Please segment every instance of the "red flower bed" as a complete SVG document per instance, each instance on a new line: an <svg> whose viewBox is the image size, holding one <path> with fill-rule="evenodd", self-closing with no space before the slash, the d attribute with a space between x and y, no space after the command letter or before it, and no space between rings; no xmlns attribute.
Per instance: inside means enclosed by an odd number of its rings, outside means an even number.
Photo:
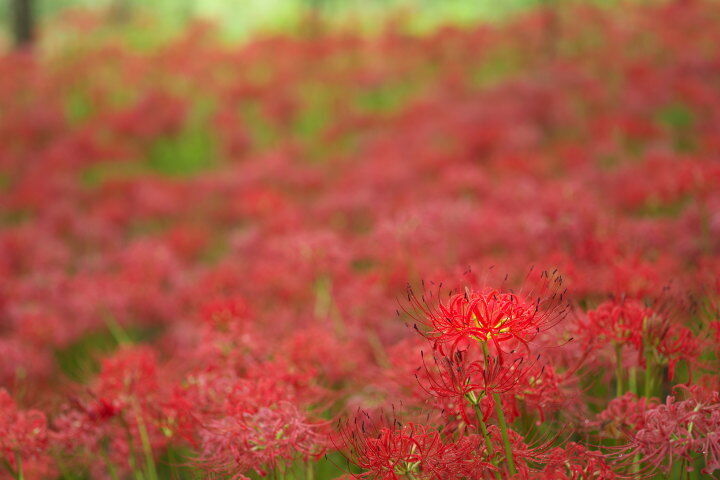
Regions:
<svg viewBox="0 0 720 480"><path fill-rule="evenodd" d="M580 6L532 11L500 27L447 28L417 37L390 28L372 38L349 32L259 38L242 47L222 43L205 24L190 28L183 36L144 50L125 46L112 36L86 31L95 41L50 54L8 54L0 58L0 456L3 478L187 478L540 479L709 478L720 470L720 61L720 6L701 0L602 9Z"/></svg>

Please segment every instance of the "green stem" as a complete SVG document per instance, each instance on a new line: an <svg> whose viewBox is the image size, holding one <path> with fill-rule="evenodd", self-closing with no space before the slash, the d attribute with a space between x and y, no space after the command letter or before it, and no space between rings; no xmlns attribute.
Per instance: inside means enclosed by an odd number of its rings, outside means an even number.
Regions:
<svg viewBox="0 0 720 480"><path fill-rule="evenodd" d="M632 465L631 466L631 472L634 474L639 474L640 470L640 456L637 452L634 456Z"/></svg>
<svg viewBox="0 0 720 480"><path fill-rule="evenodd" d="M505 452L509 473L514 476L517 472L515 468L514 459L512 452L512 448L509 439L507 425L500 397L498 393L493 393L493 398L497 415ZM482 349L485 361L485 364L487 364L489 353L486 342L481 342Z"/></svg>
<svg viewBox="0 0 720 480"><path fill-rule="evenodd" d="M125 346L133 344L132 340L125 330L122 327L110 314L105 316L105 322L108 329L115 340L119 346Z"/></svg>
<svg viewBox="0 0 720 480"><path fill-rule="evenodd" d="M136 461L135 456L135 449L133 437L132 433L128 424L124 417L124 413L122 411L119 416L119 422L124 429L129 449L129 453L127 459L129 467L133 474L133 477L137 480L144 480L142 472L138 470Z"/></svg>
<svg viewBox="0 0 720 480"><path fill-rule="evenodd" d="M135 406L137 423L143 450L146 462L147 476L149 480L158 480L156 467L148 433L139 407L136 402Z"/></svg>
<svg viewBox="0 0 720 480"><path fill-rule="evenodd" d="M498 393L493 393L493 398L495 405L496 412L503 441L505 453L509 471L511 475L515 475L517 473L515 469L514 460L507 430L507 425L500 397ZM486 366L488 361L489 351L486 342L480 342L481 344Z"/></svg>
<svg viewBox="0 0 720 480"><path fill-rule="evenodd" d="M509 472L513 477L517 472L515 468L514 459L508 433L508 429L502 405L501 399L498 393L493 393L493 399L495 403L495 407L505 451Z"/></svg>
<svg viewBox="0 0 720 480"><path fill-rule="evenodd" d="M699 476L697 463L696 459L693 459L693 461L691 465L693 467L691 471L688 473L688 477L692 480L699 480Z"/></svg>
<svg viewBox="0 0 720 480"><path fill-rule="evenodd" d="M687 461L684 457L679 465L679 469L678 473L677 478L681 480L685 477L687 473L687 469L686 465Z"/></svg>
<svg viewBox="0 0 720 480"><path fill-rule="evenodd" d="M629 378L628 382L629 391L636 395L638 394L637 377L637 367L634 366L630 368L629 374ZM635 475L639 474L640 470L640 456L637 452L633 457L633 461L631 465L631 472Z"/></svg>
<svg viewBox="0 0 720 480"><path fill-rule="evenodd" d="M15 456L16 458L16 462L17 466L16 477L17 480L24 480L24 475L22 463L22 460L18 452Z"/></svg>
<svg viewBox="0 0 720 480"><path fill-rule="evenodd" d="M118 480L118 476L115 467L109 458L107 452L107 448L103 447L100 451L100 455L103 459L106 464L107 470L111 480Z"/></svg>
<svg viewBox="0 0 720 480"><path fill-rule="evenodd" d="M492 465L495 465L495 462L493 458L495 452L489 435L487 429L486 425L484 421L482 412L477 402L470 401L473 407L480 430L484 439L485 444L488 451L488 455L490 456ZM502 480L501 479L499 471L495 471L495 475L498 480Z"/></svg>
<svg viewBox="0 0 720 480"><path fill-rule="evenodd" d="M0 461L2 461L2 464L5 470L14 478L16 477L16 473L14 469L11 466L10 462L6 459L2 457L0 457Z"/></svg>
<svg viewBox="0 0 720 480"><path fill-rule="evenodd" d="M648 398L652 397L653 390L652 386L653 380L653 370L648 360L646 360L646 365L644 379L644 397Z"/></svg>
<svg viewBox="0 0 720 480"><path fill-rule="evenodd" d="M630 371L629 372L629 384L628 382L629 391L637 395L637 367L631 367Z"/></svg>
<svg viewBox="0 0 720 480"><path fill-rule="evenodd" d="M651 347L647 344L648 340L647 328L647 319L643 319L643 338L645 346L644 347L645 366L644 379L644 398L651 398L653 391L653 368L652 355L653 353Z"/></svg>
<svg viewBox="0 0 720 480"><path fill-rule="evenodd" d="M622 346L619 344L615 344L616 369L616 397L619 397L623 395L623 385L622 378L623 374L622 365Z"/></svg>
<svg viewBox="0 0 720 480"><path fill-rule="evenodd" d="M314 465L311 459L308 459L306 467L306 480L314 480Z"/></svg>
<svg viewBox="0 0 720 480"><path fill-rule="evenodd" d="M172 476L175 480L181 478L178 468L179 462L174 449L170 444L167 448L167 453L168 461Z"/></svg>

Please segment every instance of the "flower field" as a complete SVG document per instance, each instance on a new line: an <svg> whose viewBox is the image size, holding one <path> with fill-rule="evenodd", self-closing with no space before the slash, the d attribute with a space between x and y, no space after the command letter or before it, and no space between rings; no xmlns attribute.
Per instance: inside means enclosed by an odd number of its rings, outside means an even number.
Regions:
<svg viewBox="0 0 720 480"><path fill-rule="evenodd" d="M46 51L4 53L0 58L0 479L181 479L576 480L720 478L720 4L711 0L673 0L604 8L581 3L537 6L500 24L443 27L421 34L404 33L401 16L373 35L311 22L293 34L257 34L243 45L222 40L213 25L197 22L170 39L135 43L80 10L53 27L81 35Z"/></svg>

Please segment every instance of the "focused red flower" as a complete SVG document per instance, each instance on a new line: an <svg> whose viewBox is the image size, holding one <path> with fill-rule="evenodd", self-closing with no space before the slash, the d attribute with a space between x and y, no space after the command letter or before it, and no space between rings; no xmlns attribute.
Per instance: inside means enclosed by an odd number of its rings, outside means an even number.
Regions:
<svg viewBox="0 0 720 480"><path fill-rule="evenodd" d="M519 386L527 382L525 376L533 369L533 362L528 362L526 358L520 355L515 355L502 361L496 356L479 356L467 351L458 351L450 357L444 356L437 353L433 354L432 363L427 362L423 356L423 371L421 375L416 375L421 387L432 397L453 399L459 414L463 416L468 424L475 423L467 417L467 410L461 405L468 401L473 405L479 405L482 400L490 397L494 394L507 394L512 395Z"/></svg>
<svg viewBox="0 0 720 480"><path fill-rule="evenodd" d="M482 344L493 347L499 352L504 352L503 348L522 346L528 348L530 342L541 332L545 331L559 323L567 313L567 306L563 298L563 293L559 288L559 278L543 281L536 291L532 291L525 295L507 290L488 288L477 290L467 290L463 293L454 294L445 302L438 302L437 307L430 306L425 298L418 299L411 290L408 296L411 304L420 313L412 313L426 329L422 333L428 337L442 354L449 354L472 345Z"/></svg>

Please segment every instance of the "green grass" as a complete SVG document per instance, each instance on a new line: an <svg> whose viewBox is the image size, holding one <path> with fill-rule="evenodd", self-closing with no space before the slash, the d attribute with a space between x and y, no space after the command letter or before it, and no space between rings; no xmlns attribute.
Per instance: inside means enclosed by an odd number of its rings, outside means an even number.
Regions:
<svg viewBox="0 0 720 480"><path fill-rule="evenodd" d="M139 343L155 336L158 332L152 329L132 327L122 331L122 337L118 339L117 326L89 333L64 348L55 351L55 359L60 369L66 376L74 381L83 383L94 377L100 370L100 358L104 357L118 348L121 343Z"/></svg>

